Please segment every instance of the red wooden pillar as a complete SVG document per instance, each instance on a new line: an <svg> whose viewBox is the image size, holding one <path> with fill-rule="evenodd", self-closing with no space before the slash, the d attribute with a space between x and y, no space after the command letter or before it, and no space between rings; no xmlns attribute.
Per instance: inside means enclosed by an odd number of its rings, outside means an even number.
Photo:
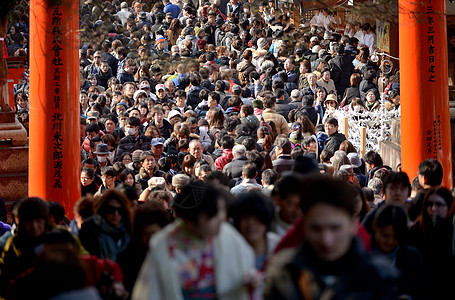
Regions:
<svg viewBox="0 0 455 300"><path fill-rule="evenodd" d="M401 111L401 158L403 171L407 172L411 179L417 175L419 163L424 159L433 158L441 162L444 169L443 185L452 188L452 170L451 139L448 82L448 61L446 7L446 0L399 0L399 32Z"/></svg>
<svg viewBox="0 0 455 300"><path fill-rule="evenodd" d="M29 196L38 196L50 201L56 201L62 204L69 216L73 216L73 206L80 197L80 144L79 79L78 35L79 23L79 1L69 0L31 0L30 7L30 91Z"/></svg>

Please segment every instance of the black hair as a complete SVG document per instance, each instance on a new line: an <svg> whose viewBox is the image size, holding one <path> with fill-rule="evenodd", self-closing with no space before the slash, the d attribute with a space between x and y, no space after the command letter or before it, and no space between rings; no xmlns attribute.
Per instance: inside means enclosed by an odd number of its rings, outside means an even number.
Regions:
<svg viewBox="0 0 455 300"><path fill-rule="evenodd" d="M243 145L244 145L247 151L251 151L256 149L256 142L255 138L251 137L252 136L248 136L244 138L243 139L241 143Z"/></svg>
<svg viewBox="0 0 455 300"><path fill-rule="evenodd" d="M220 139L219 143L222 148L223 146L223 149L232 149L234 147L235 143L234 138L232 136L228 135L225 135Z"/></svg>
<svg viewBox="0 0 455 300"><path fill-rule="evenodd" d="M89 132L93 132L97 133L99 132L99 128L98 124L94 123L91 123L87 125L86 130L87 134Z"/></svg>
<svg viewBox="0 0 455 300"><path fill-rule="evenodd" d="M386 175L383 181L383 191L385 192L386 188L390 185L398 185L400 186L408 189L408 196L410 195L411 191L411 186L410 181L408 175L404 172L391 172L387 175ZM376 175L377 171L375 174Z"/></svg>
<svg viewBox="0 0 455 300"><path fill-rule="evenodd" d="M230 208L230 215L233 219L234 225L238 230L240 221L243 216L254 216L263 224L269 229L273 218L273 207L270 199L260 192L256 191L251 191L251 192L243 194L234 202Z"/></svg>
<svg viewBox="0 0 455 300"><path fill-rule="evenodd" d="M346 211L350 216L354 216L357 211L357 201L358 193L352 186L340 180L332 178L328 176L320 175L306 178L299 186L302 191L302 195L300 203L300 206L304 214L308 212L315 204L323 203L337 207Z"/></svg>
<svg viewBox="0 0 455 300"><path fill-rule="evenodd" d="M254 179L256 177L257 173L257 169L255 164L250 162L249 162L242 166L242 172L246 178L250 179Z"/></svg>
<svg viewBox="0 0 455 300"><path fill-rule="evenodd" d="M206 214L208 218L215 216L218 211L218 200L220 196L220 192L213 187L201 181L194 181L183 188L180 194L177 194L174 199L173 208L178 217L179 217L186 221L197 222L198 217L203 214Z"/></svg>
<svg viewBox="0 0 455 300"><path fill-rule="evenodd" d="M139 118L135 117L129 117L127 120L127 124L131 126L140 126L141 124L141 122Z"/></svg>
<svg viewBox="0 0 455 300"><path fill-rule="evenodd" d="M383 165L383 161L380 155L376 152L372 150L365 154L363 158L366 163L375 165L375 167L378 167Z"/></svg>
<svg viewBox="0 0 455 300"><path fill-rule="evenodd" d="M424 176L427 180L427 184L431 186L436 186L441 184L443 177L443 168L439 161L432 159L428 159L423 161L419 164L418 170L419 174Z"/></svg>
<svg viewBox="0 0 455 300"><path fill-rule="evenodd" d="M338 122L336 118L332 117L328 117L325 122L325 124L331 124L335 126L338 126Z"/></svg>
<svg viewBox="0 0 455 300"><path fill-rule="evenodd" d="M277 196L282 199L286 199L288 195L295 194L301 194L302 177L298 175L294 174L290 175L282 178L276 183L272 192L272 196Z"/></svg>
<svg viewBox="0 0 455 300"><path fill-rule="evenodd" d="M402 206L395 204L387 204L380 207L375 214L374 221L374 226L375 230L386 226L391 226L394 228L396 237L400 245L407 244L408 236L408 218L407 214L405 210Z"/></svg>
<svg viewBox="0 0 455 300"><path fill-rule="evenodd" d="M231 132L235 130L237 126L240 123L238 119L234 117L229 117L224 120L223 125L224 129L228 132Z"/></svg>
<svg viewBox="0 0 455 300"><path fill-rule="evenodd" d="M261 170L265 162L265 160L263 156L261 155L259 151L255 150L252 150L247 152L246 156L249 162L254 163L256 166L257 170Z"/></svg>

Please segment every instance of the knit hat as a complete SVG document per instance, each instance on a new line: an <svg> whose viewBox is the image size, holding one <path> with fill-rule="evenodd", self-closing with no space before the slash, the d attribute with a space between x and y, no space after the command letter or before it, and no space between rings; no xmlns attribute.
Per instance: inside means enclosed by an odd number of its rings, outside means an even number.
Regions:
<svg viewBox="0 0 455 300"><path fill-rule="evenodd" d="M136 101L138 97L142 94L145 94L146 98L147 96L147 92L143 90L138 90L134 93L133 98L135 101Z"/></svg>
<svg viewBox="0 0 455 300"><path fill-rule="evenodd" d="M162 42L165 42L165 38L161 35L158 35L156 38L156 45L157 45Z"/></svg>
<svg viewBox="0 0 455 300"><path fill-rule="evenodd" d="M140 157L143 152L142 150L135 150L132 154L132 159L133 163L136 162L140 162Z"/></svg>
<svg viewBox="0 0 455 300"><path fill-rule="evenodd" d="M158 190L165 190L166 184L165 179L162 177L153 177L148 180L148 185L151 190L153 189Z"/></svg>
<svg viewBox="0 0 455 300"><path fill-rule="evenodd" d="M260 38L257 42L258 49L265 49L267 47L268 43L266 38Z"/></svg>
<svg viewBox="0 0 455 300"><path fill-rule="evenodd" d="M200 48L198 49L202 49L206 46L207 42L207 41L203 39L199 39L198 41L197 39L197 46Z"/></svg>
<svg viewBox="0 0 455 300"><path fill-rule="evenodd" d="M347 154L348 159L349 158L351 165L355 168L357 168L361 166L362 164L359 154L354 152L350 152L352 153Z"/></svg>
<svg viewBox="0 0 455 300"><path fill-rule="evenodd" d="M312 49L312 53L320 53L318 52L322 49L319 45L315 45Z"/></svg>
<svg viewBox="0 0 455 300"><path fill-rule="evenodd" d="M203 30L203 28L197 27L195 27L194 31L195 29L195 36L198 36Z"/></svg>
<svg viewBox="0 0 455 300"><path fill-rule="evenodd" d="M184 174L177 174L173 176L172 181L172 185L177 188L182 188L188 184L189 184L190 180L189 176L188 176Z"/></svg>

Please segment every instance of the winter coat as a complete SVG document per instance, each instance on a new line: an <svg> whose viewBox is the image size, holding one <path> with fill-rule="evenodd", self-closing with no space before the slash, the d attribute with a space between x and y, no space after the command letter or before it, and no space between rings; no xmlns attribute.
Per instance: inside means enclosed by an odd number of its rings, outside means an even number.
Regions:
<svg viewBox="0 0 455 300"><path fill-rule="evenodd" d="M373 89L377 90L377 89L376 85L372 82L371 82L364 79L360 82L359 88L361 100L365 101L365 97L367 92L371 89ZM375 93L377 97L376 96L377 100L379 97L379 93Z"/></svg>
<svg viewBox="0 0 455 300"><path fill-rule="evenodd" d="M129 73L125 72L126 71L122 68L117 75L117 79L119 80L120 84L123 84L127 82L134 82L134 75Z"/></svg>
<svg viewBox="0 0 455 300"><path fill-rule="evenodd" d="M127 247L130 239L130 234L124 225L117 228L112 227L104 218L98 215L94 215L86 220L82 225L79 234L80 241L86 250L92 255L94 255L100 258L116 261L118 254Z"/></svg>
<svg viewBox="0 0 455 300"><path fill-rule="evenodd" d="M339 149L341 143L346 140L346 138L343 133L336 132L328 137L325 141L324 144L324 150L331 150L333 153Z"/></svg>
<svg viewBox="0 0 455 300"><path fill-rule="evenodd" d="M248 164L248 160L246 156L237 156L232 159L232 161L225 165L223 169L223 173L231 179L236 178L238 178L242 176L243 167L247 162Z"/></svg>
<svg viewBox="0 0 455 300"><path fill-rule="evenodd" d="M223 152L221 157L216 158L215 163L217 170L222 171L223 171L224 166L231 162L233 159L232 149L223 149Z"/></svg>
<svg viewBox="0 0 455 300"><path fill-rule="evenodd" d="M291 106L283 100L279 100L276 102L276 106L275 108L276 112L282 116L286 119L286 122L288 122L288 116L290 109L291 111Z"/></svg>
<svg viewBox="0 0 455 300"><path fill-rule="evenodd" d="M222 223L219 234L213 238L215 266L216 299L223 300L245 300L250 299L246 288L243 282L244 275L254 269L254 254L251 248L244 239L232 226L227 223ZM149 252L142 267L135 285L132 296L132 300L183 300L182 290L169 250L168 240L170 235L179 224L175 222L166 227L152 238L149 244Z"/></svg>
<svg viewBox="0 0 455 300"><path fill-rule="evenodd" d="M274 160L272 162L275 172L276 171L281 175L283 175L283 173L292 171L292 170L294 166L294 159L291 158L290 155L280 155Z"/></svg>
<svg viewBox="0 0 455 300"><path fill-rule="evenodd" d="M108 88L108 80L114 76L111 69L109 68L107 73L105 74L101 72L101 68L100 70L95 76L99 85L106 89Z"/></svg>
<svg viewBox="0 0 455 300"><path fill-rule="evenodd" d="M331 73L331 77L334 81L338 96L339 95L343 95L345 89L349 87L350 83L350 78L353 72L354 72L354 68L348 55L337 55L329 61L329 65Z"/></svg>
<svg viewBox="0 0 455 300"><path fill-rule="evenodd" d="M139 172L135 177L135 181L140 184L143 191L148 188L148 180L152 178L150 177L163 177L165 173L157 168L159 167L157 166L155 166L154 172L153 176L150 176L143 167L141 167Z"/></svg>
<svg viewBox="0 0 455 300"><path fill-rule="evenodd" d="M278 114L275 110L270 108L267 108L263 111L262 116L265 122L266 121L273 121L276 127L277 132L278 136L279 134L283 134L287 136L289 133L289 128L286 120L282 115Z"/></svg>
<svg viewBox="0 0 455 300"><path fill-rule="evenodd" d="M380 258L372 256L365 251L358 240L353 239L351 246L345 255L329 266L326 262L321 261L308 243L304 242L298 250L293 249L285 250L275 255L272 259L265 276L264 300L279 299L322 299L327 296L331 299L352 299L356 300L365 299L396 299L397 288L396 283L396 272L388 266L387 262ZM333 284L327 286L324 275L335 274ZM331 268L331 272L327 273L326 268Z"/></svg>
<svg viewBox="0 0 455 300"><path fill-rule="evenodd" d="M186 101L186 105L196 108L197 106L201 101L200 97L199 99L199 94L202 89L200 86L192 86L188 92Z"/></svg>
<svg viewBox="0 0 455 300"><path fill-rule="evenodd" d="M135 150L139 150L146 151L151 149L151 140L148 136L142 135L138 135L137 139L133 136L129 135L121 139L118 146L117 151L116 157L117 159L125 152L133 153Z"/></svg>

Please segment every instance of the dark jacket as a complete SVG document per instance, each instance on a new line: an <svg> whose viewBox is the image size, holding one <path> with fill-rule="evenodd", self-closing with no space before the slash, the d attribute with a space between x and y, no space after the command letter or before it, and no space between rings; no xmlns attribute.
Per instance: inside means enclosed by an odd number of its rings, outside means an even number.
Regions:
<svg viewBox="0 0 455 300"><path fill-rule="evenodd" d="M273 166L275 171L276 171L281 175L286 172L288 172L292 171L294 164L294 159L291 158L290 155L279 155L278 158L272 161Z"/></svg>
<svg viewBox="0 0 455 300"><path fill-rule="evenodd" d="M365 96L369 89L377 89L376 85L373 83L364 79L360 82L359 89L361 99L365 101ZM377 93L376 98L379 99L379 94Z"/></svg>
<svg viewBox="0 0 455 300"><path fill-rule="evenodd" d="M346 99L344 106L346 106L350 104L353 98L358 97L360 98L360 94L359 87L347 87L342 98L342 100Z"/></svg>
<svg viewBox="0 0 455 300"><path fill-rule="evenodd" d="M304 106L303 108L302 106L302 111L304 111L305 112L307 116L313 124L315 126L317 125L318 119L318 115L314 107L310 106ZM319 120L320 124L322 120Z"/></svg>
<svg viewBox="0 0 455 300"><path fill-rule="evenodd" d="M94 215L86 220L82 225L79 234L80 241L86 250L92 255L94 255L100 258L116 261L118 254L127 247L130 238L130 234L123 225L121 227L117 228L112 227L104 218L98 215Z"/></svg>
<svg viewBox="0 0 455 300"><path fill-rule="evenodd" d="M322 262L305 241L298 251L292 250L284 250L276 255L272 260L267 270L264 295L265 300L279 299L284 300L293 299L321 299L325 295L334 300L349 299L357 300L364 299L396 299L396 278L394 272L383 259L369 255L362 247L359 241L354 239L347 254L336 261L330 263ZM328 275L332 275L336 282L329 286L323 281Z"/></svg>
<svg viewBox="0 0 455 300"><path fill-rule="evenodd" d="M171 138L170 137L173 131L173 127L172 126L167 120L163 120L163 127L159 128L161 136L162 137L165 139ZM150 124L150 125L157 126L154 124L154 120L152 120Z"/></svg>
<svg viewBox="0 0 455 300"><path fill-rule="evenodd" d="M289 122L288 117L289 112L291 109L288 102L287 104L285 100L278 100L276 103L275 112L283 116L286 120L288 122Z"/></svg>
<svg viewBox="0 0 455 300"><path fill-rule="evenodd" d="M348 56L344 55L337 55L329 61L329 65L331 72L331 76L334 82L338 95L343 95L344 91L350 84L350 78L354 70L354 67Z"/></svg>
<svg viewBox="0 0 455 300"><path fill-rule="evenodd" d="M138 174L136 174L135 179L135 181L139 183L141 186L142 190L144 190L148 188L148 181L152 176L149 175L143 167L142 166ZM157 166L155 166L153 177L162 177L164 176L164 172L160 170L159 170Z"/></svg>
<svg viewBox="0 0 455 300"><path fill-rule="evenodd" d="M230 178L237 178L242 176L243 167L248 161L247 157L245 156L236 156L238 157L234 157L232 161L224 166L223 171L224 174Z"/></svg>
<svg viewBox="0 0 455 300"><path fill-rule="evenodd" d="M117 79L119 80L120 84L122 84L128 82L134 82L134 75L128 73L122 68L117 75Z"/></svg>
<svg viewBox="0 0 455 300"><path fill-rule="evenodd" d="M308 86L302 90L302 97L307 96L312 96L314 99L314 93L311 89L310 86ZM316 89L318 87L317 83L316 85Z"/></svg>
<svg viewBox="0 0 455 300"><path fill-rule="evenodd" d="M101 55L104 61L105 59L109 64L110 67L112 71L114 76L116 76L117 75L118 63L119 62L117 58L116 58L111 54L107 52L103 52Z"/></svg>
<svg viewBox="0 0 455 300"><path fill-rule="evenodd" d="M342 133L337 132L328 137L328 138L324 143L324 149L330 150L334 152L338 150L339 150L340 144L347 139L346 138Z"/></svg>
<svg viewBox="0 0 455 300"><path fill-rule="evenodd" d="M116 157L118 158L125 152L133 153L135 150L141 150L146 151L151 149L151 140L148 136L142 135L138 135L138 136L135 140L134 136L128 135L121 139L119 143L117 152Z"/></svg>
<svg viewBox="0 0 455 300"><path fill-rule="evenodd" d="M192 87L191 87L187 95L186 105L191 106L194 110L197 106L201 101L199 97L199 92L203 89L199 86L194 86Z"/></svg>

